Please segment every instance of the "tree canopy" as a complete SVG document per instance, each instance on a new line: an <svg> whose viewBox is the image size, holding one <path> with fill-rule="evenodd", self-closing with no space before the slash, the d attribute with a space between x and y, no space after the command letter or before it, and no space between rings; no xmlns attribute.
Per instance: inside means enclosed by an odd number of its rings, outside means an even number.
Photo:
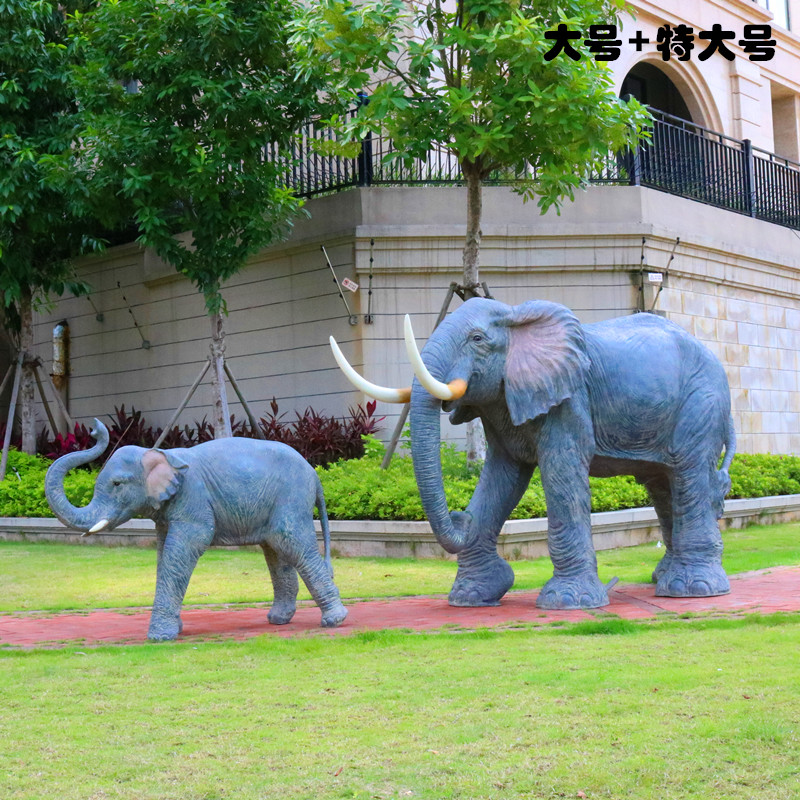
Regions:
<svg viewBox="0 0 800 800"><path fill-rule="evenodd" d="M293 4L287 0L108 0L78 19L85 65L79 72L80 97L87 117L82 141L86 162L96 166L91 180L106 212L113 210L117 217L132 213L141 241L193 281L203 294L210 315L225 308L219 288L253 253L285 235L300 202L282 183L282 164L267 157L268 145L285 146L317 106L316 86L297 80L287 39ZM174 234L190 232L188 239Z"/></svg>
<svg viewBox="0 0 800 800"><path fill-rule="evenodd" d="M82 5L74 2L62 4L45 0L1 0L0 5L0 288L8 325L19 328L18 303L24 293L61 294L68 288L79 292L83 287L74 277L68 258L99 245L87 233L92 227L80 214L85 189L72 152L77 115L74 91L70 78L70 63L65 12Z"/></svg>
<svg viewBox="0 0 800 800"><path fill-rule="evenodd" d="M67 32L67 14L85 4L71 0L58 3L47 0L0 0L0 303L6 327L18 335L18 345L24 359L20 386L23 449L32 453L35 447L34 389L32 366L32 307L37 302L68 290L81 294L87 287L75 277L70 258L101 246L100 241L89 233L97 227L85 215L85 176L75 159L74 142L78 111L70 69L72 55Z"/></svg>
<svg viewBox="0 0 800 800"><path fill-rule="evenodd" d="M294 24L293 44L299 51L300 75L307 78L323 70L330 95L340 102L366 90L370 102L361 104L360 114L331 120L349 138L360 138L370 131L382 132L392 139L394 156L408 162L426 158L431 149L444 149L457 159L466 185L466 233L463 254L463 289L472 294L478 288L483 185L490 177L514 179L513 187L527 199L537 198L542 212L568 198L613 154L638 139L648 115L634 99L629 104L617 99L608 65L590 58L548 57L554 43L546 34L561 25L572 31L587 31L596 23L614 24L625 0L318 0L303 7ZM474 460L482 455L481 437L474 427L468 429L468 459Z"/></svg>
<svg viewBox="0 0 800 800"><path fill-rule="evenodd" d="M445 148L458 159L466 183L480 183L495 175L515 178L515 189L528 198L536 198L543 211L567 197L610 155L636 139L648 117L637 102L624 103L616 97L608 65L585 56L576 61L563 57L545 59L554 42L545 35L560 24L581 32L600 21L613 24L624 5L623 0L476 0L409 2L405 0L320 0L304 7L294 25L294 44L300 50L303 75L324 69L331 94L340 99L366 89L371 97L356 118L337 121L349 136L357 137L369 130L381 130L391 137L397 156L409 160L424 158L431 148Z"/></svg>
<svg viewBox="0 0 800 800"><path fill-rule="evenodd" d="M191 280L203 295L211 321L215 436L231 435L224 376L223 283L244 266L248 257L286 235L302 203L284 183L285 162L282 156L304 122L318 110L317 74L299 81L288 39L294 4L289 0L105 0L91 12L77 18L83 64L78 73L79 96L85 113L80 145L84 163L91 172L91 189L112 221L131 216L139 232L138 240Z"/></svg>

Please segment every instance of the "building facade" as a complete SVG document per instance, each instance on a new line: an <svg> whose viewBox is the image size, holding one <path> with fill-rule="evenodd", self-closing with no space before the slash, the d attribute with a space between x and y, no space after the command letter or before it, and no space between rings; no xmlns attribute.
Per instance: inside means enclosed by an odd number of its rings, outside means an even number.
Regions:
<svg viewBox="0 0 800 800"><path fill-rule="evenodd" d="M504 185L486 188L480 273L495 298L513 304L531 298L551 299L573 308L584 323L642 311L664 314L703 341L724 363L730 382L741 451L800 453L800 39L800 0L680 0L653 5L639 0L619 31L620 55L611 65L618 94L635 96L655 109L659 120L653 141L631 159L610 159L609 172L569 204L543 216ZM283 412L308 407L340 415L363 399L340 374L329 351L328 335L336 336L350 362L373 382L407 386L411 377L402 342L402 315L410 313L421 339L431 330L451 282L460 280L466 201L451 164L436 154L413 175L389 174L380 163L382 143L377 139L359 163L309 162L297 190L310 194L339 186L341 191L313 196L289 240L258 255L226 287L229 364L246 398L259 414L274 395ZM94 288L89 298L63 298L36 316L36 348L46 367L51 364L53 327L63 319L69 323L71 343L67 397L71 414L82 421L112 413L114 406L136 407L154 424L166 423L198 373L207 354L209 329L201 296L170 267L134 245L122 245L80 264L80 272ZM716 27L735 36L722 41L733 54L698 58L709 43L699 35ZM668 58L655 45L681 26L694 29L690 55L675 39ZM190 422L207 414L210 388L202 385L179 422ZM761 43L768 24L775 53L769 60L751 60L748 45ZM399 413L398 407L378 405L387 437ZM332 271L339 280L350 278L360 289L339 293ZM244 412L231 396L231 409L240 419Z"/></svg>

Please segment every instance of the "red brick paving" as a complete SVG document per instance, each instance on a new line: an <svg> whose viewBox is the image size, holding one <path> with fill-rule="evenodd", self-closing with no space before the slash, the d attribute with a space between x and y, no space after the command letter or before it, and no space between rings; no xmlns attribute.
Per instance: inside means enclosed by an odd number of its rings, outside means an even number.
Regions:
<svg viewBox="0 0 800 800"><path fill-rule="evenodd" d="M362 630L398 629L433 630L449 627L472 629L480 627L509 627L519 623L545 624L557 621L580 621L613 615L628 619L652 618L660 615L673 616L689 612L731 614L800 611L800 567L778 567L731 576L731 594L719 597L686 599L654 597L654 585L639 584L617 587L610 592L611 604L601 609L572 611L543 611L535 607L536 591L509 593L497 608L455 608L448 606L446 596L415 597L381 600L356 601L348 605L349 615L343 626L332 630L319 629L320 612L313 604L299 608L293 621L284 627L267 624L267 607L187 607L182 614L184 629L180 639L219 637L242 639L264 634L288 637L310 634L347 635ZM66 613L49 616L22 614L0 617L0 644L26 648L73 644L89 645L145 642L150 610L97 611L81 614Z"/></svg>

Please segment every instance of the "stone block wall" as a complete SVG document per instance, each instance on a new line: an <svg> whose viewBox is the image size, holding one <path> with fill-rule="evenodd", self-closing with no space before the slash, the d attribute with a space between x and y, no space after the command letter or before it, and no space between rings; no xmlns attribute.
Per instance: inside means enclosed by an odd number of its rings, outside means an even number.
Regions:
<svg viewBox="0 0 800 800"><path fill-rule="evenodd" d="M795 231L652 190L635 187L592 187L556 213L540 216L537 208L502 187L485 190L481 276L498 300L513 304L540 297L568 305L586 323L654 307L708 345L723 362L730 381L740 452L800 453L800 249ZM349 405L365 401L338 371L328 347L328 335L334 335L352 364L375 383L406 386L412 378L402 339L402 315L411 313L420 347L429 335L450 281L459 280L465 201L463 188L374 188L354 190L309 202L310 219L299 222L290 241L259 254L224 290L230 311L226 324L230 364L249 402L262 414L273 394L286 412L311 406L326 413L345 414ZM153 423L164 424L197 374L208 351L208 325L201 298L188 282L130 245L83 263L81 273L94 287L92 298L64 299L37 316L36 348L49 368L53 325L66 317L72 330L71 412L82 421L111 412L114 405L136 405ZM347 298L356 323L352 326L319 247L324 244L339 277L355 279L361 289ZM207 413L210 392L204 386L181 419L188 422ZM389 437L401 407L379 403L377 413L385 416L383 436ZM642 279L642 271L664 271L662 290ZM144 349L133 325L128 304L152 347ZM464 427L452 429L444 422L445 437L462 440ZM241 419L243 411L230 392L232 411Z"/></svg>

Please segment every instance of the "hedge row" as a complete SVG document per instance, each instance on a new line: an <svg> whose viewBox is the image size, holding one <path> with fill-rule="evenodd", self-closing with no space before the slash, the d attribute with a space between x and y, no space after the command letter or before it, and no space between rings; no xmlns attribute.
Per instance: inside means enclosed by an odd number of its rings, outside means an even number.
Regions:
<svg viewBox="0 0 800 800"><path fill-rule="evenodd" d="M380 469L384 451L382 443L368 435L365 441L365 454L362 458L336 462L327 468L317 467L324 487L329 516L333 519L421 520L424 516L409 457L394 457L388 471ZM744 498L800 493L800 457L773 455L737 455L731 467L732 490L729 497ZM51 462L44 458L10 451L8 477L0 486L0 517L47 517L52 515L43 494L44 473ZM610 511L649 505L647 494L630 476L591 480L593 511ZM442 445L442 462L446 495L451 510L464 510L473 492L481 470L467 467L464 455L448 445ZM80 469L72 471L65 479L66 494L75 505L83 506L91 500L96 472ZM543 488L537 472L522 500L511 516L515 519L546 516Z"/></svg>

